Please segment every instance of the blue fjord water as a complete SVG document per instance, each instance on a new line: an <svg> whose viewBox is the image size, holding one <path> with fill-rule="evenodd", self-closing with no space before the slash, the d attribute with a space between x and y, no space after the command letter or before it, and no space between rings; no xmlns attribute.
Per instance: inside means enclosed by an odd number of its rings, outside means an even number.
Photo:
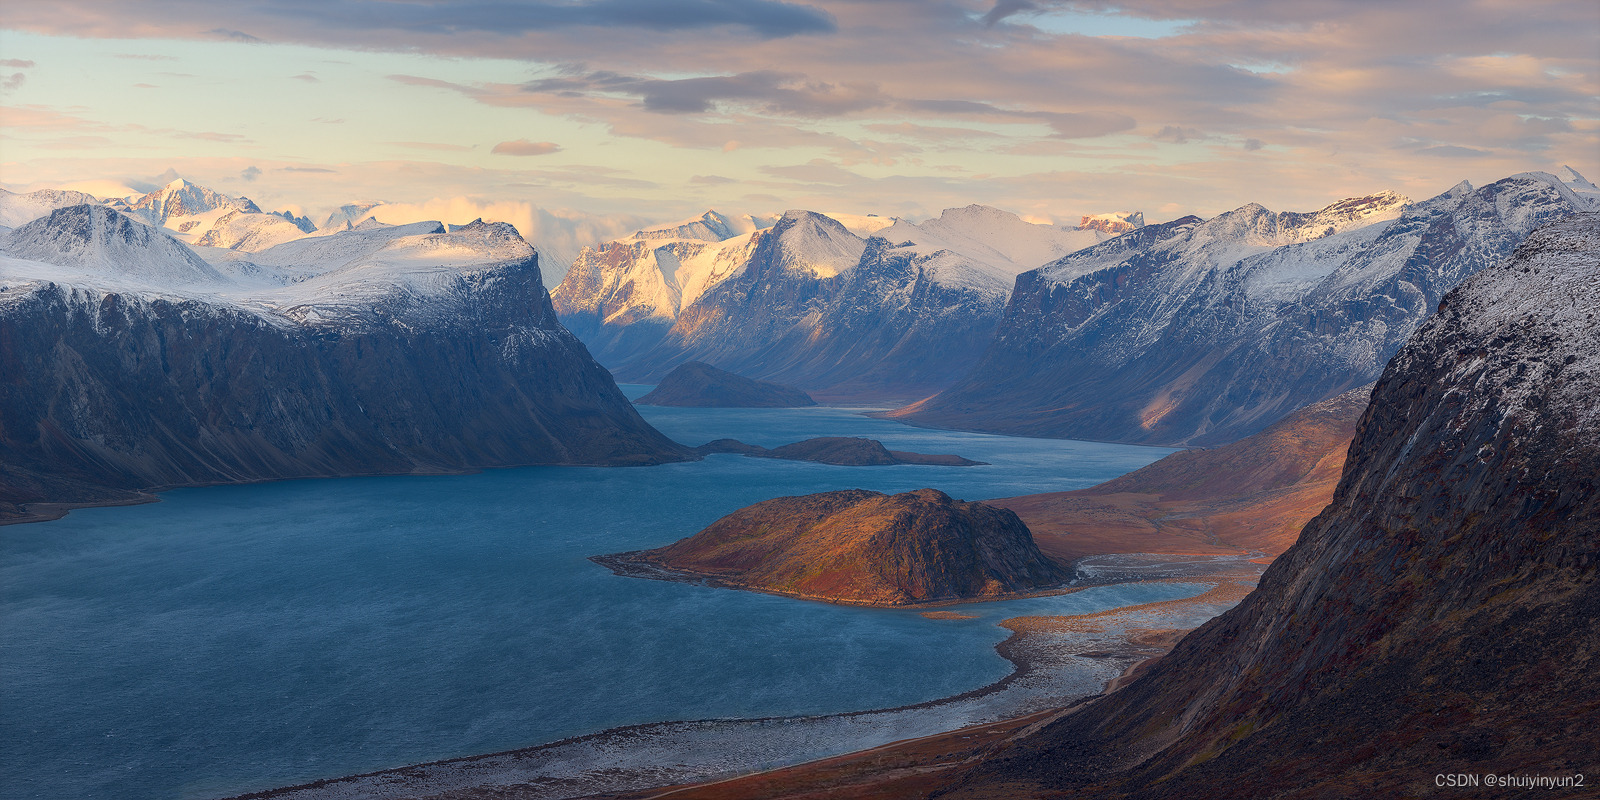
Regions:
<svg viewBox="0 0 1600 800"><path fill-rule="evenodd" d="M316 480L172 491L148 506L78 510L60 521L0 528L0 798L208 798L425 761L532 745L617 726L666 720L826 713L910 704L972 690L1010 672L992 647L1007 634L993 622L1022 613L1077 613L1192 594L1193 586L1107 586L1071 595L962 607L975 621L934 621L910 611L842 607L750 593L614 576L587 556L668 544L747 504L776 496L857 487L889 492L932 486L965 500L1080 488L1143 466L1169 450L916 429L835 408L754 410L640 408L666 434L689 445L727 436L770 447L818 435L871 435L895 449L957 454L993 463L983 467L845 467L718 455L701 462L644 468L523 468L457 476Z"/></svg>

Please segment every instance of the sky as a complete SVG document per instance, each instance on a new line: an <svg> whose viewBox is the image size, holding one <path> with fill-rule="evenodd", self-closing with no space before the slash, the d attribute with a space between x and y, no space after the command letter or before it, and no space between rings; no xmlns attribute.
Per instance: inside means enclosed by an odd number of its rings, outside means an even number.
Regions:
<svg viewBox="0 0 1600 800"><path fill-rule="evenodd" d="M174 175L318 221L344 202L386 202L392 220L498 218L567 247L714 208L730 213L769 213L791 208L921 219L971 202L997 206L1038 222L1074 225L1081 214L1139 210L1152 222L1192 213L1207 217L1254 201L1274 210L1315 210L1342 198L1389 189L1421 200L1466 179L1477 185L1526 170L1557 171L1566 164L1600 181L1600 3L1516 0L1129 0L1122 2L1027 0L569 0L524 3L499 0L54 0L0 5L0 185L13 191L71 187L106 197L150 189Z"/></svg>

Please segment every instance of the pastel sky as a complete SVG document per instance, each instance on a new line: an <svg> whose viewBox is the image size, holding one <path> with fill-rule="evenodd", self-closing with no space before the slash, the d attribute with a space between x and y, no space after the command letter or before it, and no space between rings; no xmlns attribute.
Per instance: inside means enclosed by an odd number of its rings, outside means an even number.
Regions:
<svg viewBox="0 0 1600 800"><path fill-rule="evenodd" d="M1057 224L1100 211L1142 210L1151 221L1192 213L1208 216L1253 201L1277 210L1313 210L1340 198L1389 188L1420 199L1466 179L1479 184L1525 170L1557 171L1564 163L1600 178L1600 3L1520 0L1171 0L1057 2L1049 0L574 0L559 2L406 0L53 0L0 6L0 185L13 190L69 186L108 196L148 188L170 170L221 191L320 216L341 203L383 200L447 222L484 213L536 229L555 220L598 236L715 207L735 213L797 208L919 217L977 201Z"/></svg>

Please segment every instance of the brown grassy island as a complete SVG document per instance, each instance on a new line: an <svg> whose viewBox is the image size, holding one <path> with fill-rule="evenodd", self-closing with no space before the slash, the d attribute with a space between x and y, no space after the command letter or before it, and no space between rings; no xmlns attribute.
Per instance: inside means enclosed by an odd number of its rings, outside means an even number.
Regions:
<svg viewBox="0 0 1600 800"><path fill-rule="evenodd" d="M1061 586L1072 574L1042 554L1016 513L981 503L956 500L932 488L893 495L863 490L846 490L768 500L729 514L699 533L667 547L595 558L619 574L674 580L689 580L837 603L882 606L903 606L1003 598Z"/></svg>

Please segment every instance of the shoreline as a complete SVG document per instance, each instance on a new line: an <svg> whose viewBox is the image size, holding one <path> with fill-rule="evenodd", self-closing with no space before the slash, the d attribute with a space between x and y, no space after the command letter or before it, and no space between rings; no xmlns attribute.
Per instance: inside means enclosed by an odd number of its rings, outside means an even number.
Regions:
<svg viewBox="0 0 1600 800"><path fill-rule="evenodd" d="M977 597L934 600L917 603L893 604L851 600L761 587L730 580L715 575L668 567L650 559L638 557L649 550L639 550L591 556L587 560L606 568L617 576L688 584L752 592L806 601L857 607L910 610L940 608L958 605L995 602L1072 594L1093 587L1128 582L1122 581L1087 582L1074 585L1064 585L1031 592Z"/></svg>
<svg viewBox="0 0 1600 800"><path fill-rule="evenodd" d="M457 798L498 797L514 787L519 797L551 799L648 792L733 780L788 769L980 726L1004 725L1021 717L1058 712L1112 690L1114 682L1168 649L1147 636L1153 632L1172 633L1174 623L1206 620L1233 605L1247 591L1242 575L1209 578L1157 578L1150 581L1212 584L1192 597L1134 605L1071 617L1021 616L999 622L1012 633L993 648L1013 669L995 682L955 695L903 706L818 715L656 722L618 727L529 747L438 760L229 796L218 800L348 800L371 796L404 797L444 794Z"/></svg>
<svg viewBox="0 0 1600 800"><path fill-rule="evenodd" d="M428 477L461 476L478 474L492 470L508 470L538 467L613 468L651 467L677 463L691 463L704 460L704 456L693 453L693 448L687 448L691 457L676 461L663 461L651 463L537 463L464 467L457 469L419 470L407 472L367 472L267 477L241 480L202 482L165 485L136 490L110 488L106 491L125 492L132 497L77 501L32 501L12 504L22 509L16 517L0 516L0 527L58 520L79 509L141 505L162 502L161 493L175 490L257 485L295 481L334 480L353 478Z"/></svg>

